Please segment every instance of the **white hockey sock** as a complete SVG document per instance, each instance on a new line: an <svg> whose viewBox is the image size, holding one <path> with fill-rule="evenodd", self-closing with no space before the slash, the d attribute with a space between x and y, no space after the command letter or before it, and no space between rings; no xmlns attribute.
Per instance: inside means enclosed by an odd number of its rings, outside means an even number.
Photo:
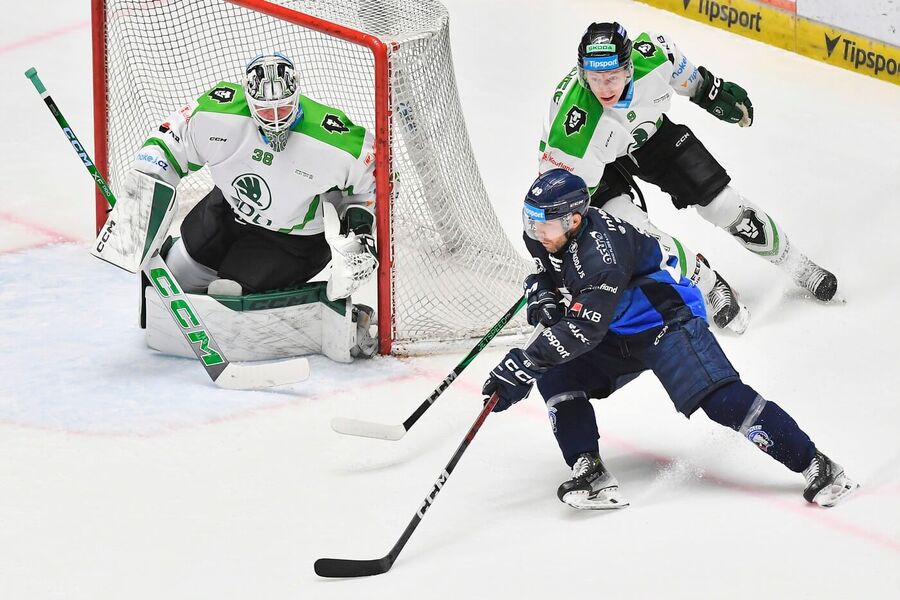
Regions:
<svg viewBox="0 0 900 600"><path fill-rule="evenodd" d="M704 219L728 232L745 248L775 264L779 264L784 261L788 245L786 235L768 214L756 205L748 201L729 185L708 205L704 207L696 206L697 211Z"/></svg>

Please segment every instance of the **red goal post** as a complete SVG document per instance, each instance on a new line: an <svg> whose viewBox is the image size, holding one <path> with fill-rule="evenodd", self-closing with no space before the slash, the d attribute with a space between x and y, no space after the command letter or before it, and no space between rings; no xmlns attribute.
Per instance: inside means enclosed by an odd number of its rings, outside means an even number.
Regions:
<svg viewBox="0 0 900 600"><path fill-rule="evenodd" d="M302 94L334 105L374 133L376 156L376 216L379 259L377 303L381 353L413 351L415 345L481 336L518 294L527 263L512 247L493 213L472 155L456 91L449 48L449 16L437 0L308 0L276 2L253 0L92 0L94 79L95 156L98 169L108 176L113 189L149 129L169 112L223 78L233 80L241 72L234 66L265 50L284 49L306 61L300 68ZM105 223L107 203L98 193L96 202L97 230ZM452 85L429 96L428 86L449 78ZM158 64L179 65L182 72L157 68ZM179 185L179 199L192 194ZM463 231L470 223L476 231Z"/></svg>

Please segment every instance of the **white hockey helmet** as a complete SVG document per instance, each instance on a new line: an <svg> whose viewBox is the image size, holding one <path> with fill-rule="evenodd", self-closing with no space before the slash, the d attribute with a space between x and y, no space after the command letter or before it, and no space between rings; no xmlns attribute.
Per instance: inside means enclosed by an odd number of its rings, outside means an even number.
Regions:
<svg viewBox="0 0 900 600"><path fill-rule="evenodd" d="M280 52L258 55L248 63L243 83L246 98L251 114L258 125L269 146L276 152L285 148L290 130L303 117L299 104L299 87L293 62Z"/></svg>

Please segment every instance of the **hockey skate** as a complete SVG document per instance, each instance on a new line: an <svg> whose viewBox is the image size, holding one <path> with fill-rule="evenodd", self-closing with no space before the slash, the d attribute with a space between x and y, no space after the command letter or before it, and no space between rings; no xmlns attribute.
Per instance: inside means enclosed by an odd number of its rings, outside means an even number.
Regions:
<svg viewBox="0 0 900 600"><path fill-rule="evenodd" d="M749 310L739 302L737 294L718 272L713 269L716 279L715 284L706 297L706 301L712 312L713 321L718 328L730 330L739 335L744 333L749 325L750 315ZM699 253L697 257L708 267L710 263Z"/></svg>
<svg viewBox="0 0 900 600"><path fill-rule="evenodd" d="M784 268L791 276L796 285L809 291L817 299L824 302L834 300L837 290L837 280L834 274L816 264L802 253L794 250L785 261Z"/></svg>
<svg viewBox="0 0 900 600"><path fill-rule="evenodd" d="M560 485L557 492L559 499L573 508L585 510L601 510L622 508L628 506L629 502L620 497L618 483L616 479L606 468L599 456L595 453L584 453L579 456L572 468L573 478Z"/></svg>
<svg viewBox="0 0 900 600"><path fill-rule="evenodd" d="M356 304L353 308L352 318L357 327L357 343L350 351L351 356L355 358L371 358L378 351L378 337L372 335L371 327L377 324L374 311L372 308L366 305Z"/></svg>
<svg viewBox="0 0 900 600"><path fill-rule="evenodd" d="M859 488L859 484L847 477L842 467L832 461L817 449L815 455L810 464L803 472L807 485L804 491L804 497L808 502L817 504L823 507L832 507L850 495Z"/></svg>

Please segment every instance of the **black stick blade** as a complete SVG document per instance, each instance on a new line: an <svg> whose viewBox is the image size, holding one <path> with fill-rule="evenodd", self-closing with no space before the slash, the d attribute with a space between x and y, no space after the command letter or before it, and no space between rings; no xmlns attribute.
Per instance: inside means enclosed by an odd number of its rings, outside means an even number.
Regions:
<svg viewBox="0 0 900 600"><path fill-rule="evenodd" d="M388 556L379 559L367 560L357 560L322 558L315 561L314 566L315 573L321 577L342 578L362 577L383 574L392 568L393 560Z"/></svg>

